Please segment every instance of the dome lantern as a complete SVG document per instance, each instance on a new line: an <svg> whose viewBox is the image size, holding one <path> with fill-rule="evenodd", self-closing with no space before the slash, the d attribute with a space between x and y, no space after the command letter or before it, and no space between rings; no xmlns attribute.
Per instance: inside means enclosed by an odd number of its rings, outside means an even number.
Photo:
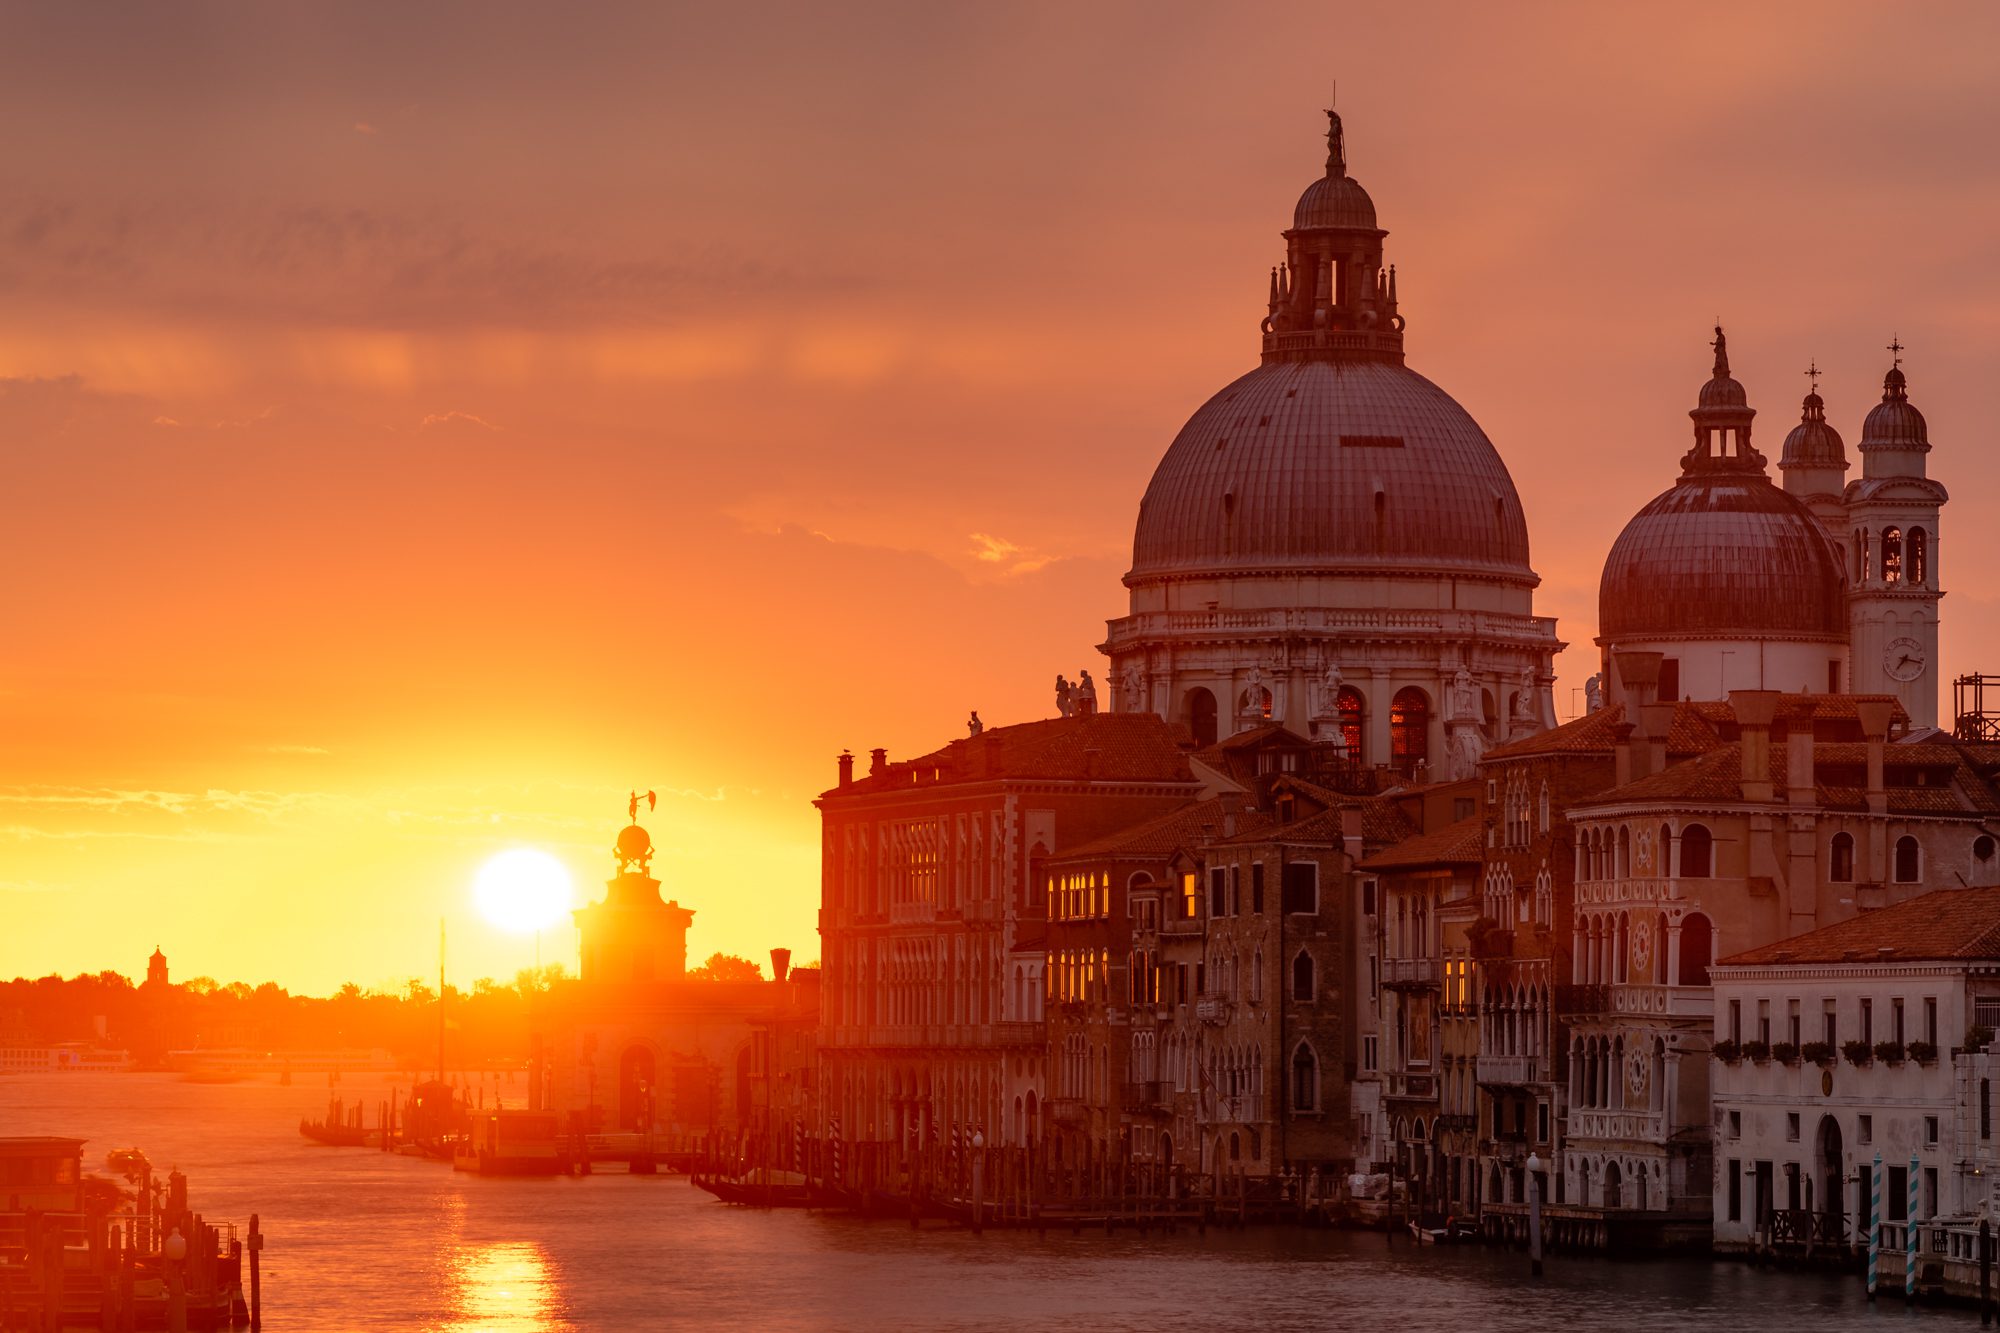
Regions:
<svg viewBox="0 0 2000 1333"><path fill-rule="evenodd" d="M1291 228L1283 233L1287 246L1287 259L1271 276L1267 314L1261 326L1263 361L1403 361L1403 318L1399 312L1394 269L1384 267L1382 239L1388 234L1377 225L1375 205L1365 189L1347 173L1344 129L1338 112L1328 108L1327 155L1323 177L1312 181L1297 199Z"/></svg>
<svg viewBox="0 0 2000 1333"><path fill-rule="evenodd" d="M1681 459L1684 477L1707 473L1764 473L1766 460L1750 443L1751 425L1756 411L1748 406L1744 387L1730 374L1725 333L1719 324L1715 326L1715 356L1711 379L1700 389L1697 407L1689 412L1694 425L1695 444Z"/></svg>

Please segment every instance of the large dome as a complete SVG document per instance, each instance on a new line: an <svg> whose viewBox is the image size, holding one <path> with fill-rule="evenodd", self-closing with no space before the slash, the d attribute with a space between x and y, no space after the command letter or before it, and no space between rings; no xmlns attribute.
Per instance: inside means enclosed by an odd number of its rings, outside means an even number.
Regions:
<svg viewBox="0 0 2000 1333"><path fill-rule="evenodd" d="M1128 582L1215 574L1352 570L1483 575L1533 584L1526 525L1516 489L1494 446L1464 409L1431 381L1397 363L1366 360L1269 361L1221 390L1191 417L1160 462L1141 504Z"/></svg>
<svg viewBox="0 0 2000 1333"><path fill-rule="evenodd" d="M1705 472L1687 476L1641 509L1620 534L1607 559L1600 588L1599 641L1611 643L1709 638L1847 638L1845 586L1838 558L1813 513L1762 474Z"/></svg>

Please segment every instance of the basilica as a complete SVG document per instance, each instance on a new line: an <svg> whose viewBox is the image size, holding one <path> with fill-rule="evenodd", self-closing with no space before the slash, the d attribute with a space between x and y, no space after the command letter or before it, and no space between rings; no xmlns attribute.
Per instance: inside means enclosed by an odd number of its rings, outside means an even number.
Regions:
<svg viewBox="0 0 2000 1333"><path fill-rule="evenodd" d="M1463 406L1405 362L1410 320L1373 199L1351 174L1341 116L1329 111L1325 168L1299 194L1268 282L1258 364L1202 403L1168 447L1139 504L1124 615L1107 622L1109 708L1061 681L1059 717L985 727L910 759L840 757L837 785L823 793L823 1003L809 1133L848 1143L846 1185L915 1196L962 1176L961 1143L981 1143L1010 1198L1202 1196L1352 1217L1390 1196L1420 1216L1472 1218L1492 1237L1518 1236L1536 1187L1563 1242L1596 1249L1708 1244L1719 1209L1740 1220L1741 1170L1762 1171L1764 1213L1780 1211L1772 1162L1734 1159L1714 1128L1711 1063L1742 1042L1743 1014L1716 1015L1711 968L1949 887L2000 885L2000 748L1939 731L1940 512L1946 500L1897 344L1858 436L1859 478L1815 379L1771 469L1720 326L1677 461L1661 447L1662 493L1639 507L1605 556L1587 710L1559 720L1552 689L1559 631L1535 610L1528 519L1500 451ZM1791 1177L1847 1180L1869 1131L1851 1124ZM1800 1223L1823 1244L1852 1245L1860 1232L1840 1217ZM1945 1176L1934 1209L1969 1208L1982 1185ZM1838 1034L1849 997L1826 1000L1826 1045Z"/></svg>

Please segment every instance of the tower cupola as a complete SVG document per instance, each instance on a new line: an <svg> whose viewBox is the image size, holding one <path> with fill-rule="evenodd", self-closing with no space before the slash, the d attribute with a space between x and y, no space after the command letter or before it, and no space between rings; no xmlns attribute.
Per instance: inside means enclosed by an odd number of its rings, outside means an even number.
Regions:
<svg viewBox="0 0 2000 1333"><path fill-rule="evenodd" d="M1748 406L1745 388L1730 374L1725 333L1719 324L1715 327L1714 358L1711 378L1700 389L1697 407L1689 412L1693 422L1695 443L1681 460L1684 477L1716 473L1765 473L1766 458L1750 444L1751 424L1756 411Z"/></svg>

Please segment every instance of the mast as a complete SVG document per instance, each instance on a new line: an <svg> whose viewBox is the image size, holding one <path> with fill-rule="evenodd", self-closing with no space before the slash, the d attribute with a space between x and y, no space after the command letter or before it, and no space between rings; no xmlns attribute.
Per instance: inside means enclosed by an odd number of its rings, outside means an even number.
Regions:
<svg viewBox="0 0 2000 1333"><path fill-rule="evenodd" d="M439 971L440 983L438 995L438 1081L443 1084L445 1077L445 971L446 949L446 920L441 916L439 935Z"/></svg>

